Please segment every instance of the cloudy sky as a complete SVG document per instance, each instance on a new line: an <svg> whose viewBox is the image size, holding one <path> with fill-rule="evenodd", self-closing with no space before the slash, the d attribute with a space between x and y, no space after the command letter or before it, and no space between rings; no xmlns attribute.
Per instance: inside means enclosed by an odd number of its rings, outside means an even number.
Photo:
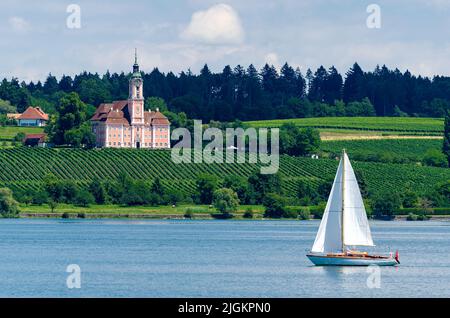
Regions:
<svg viewBox="0 0 450 318"><path fill-rule="evenodd" d="M438 75L450 75L450 0L327 0L138 0L130 1L108 0L39 0L0 0L0 78L13 76L26 81L44 79L49 72L59 77L63 74L72 75L85 70L102 73L106 71L129 71L133 61L134 47L138 49L140 63L143 70L148 71L156 67L163 71L179 72L189 68L196 74L205 62L215 71L220 71L226 64L247 66L252 62L259 68L266 62L279 66L286 62L299 67L304 73L308 67L314 69L323 64L326 68L334 64L343 74L355 60L366 70L372 70L378 63L428 76ZM369 4L376 4L380 7L381 28L369 28L366 21L373 12L366 12ZM80 19L80 28L68 28L67 21L74 23L72 12L67 12L69 4L77 4L81 10Z"/></svg>

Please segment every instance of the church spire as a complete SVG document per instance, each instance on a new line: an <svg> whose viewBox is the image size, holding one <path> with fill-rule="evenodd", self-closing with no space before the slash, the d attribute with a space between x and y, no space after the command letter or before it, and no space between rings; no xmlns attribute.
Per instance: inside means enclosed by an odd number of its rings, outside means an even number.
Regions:
<svg viewBox="0 0 450 318"><path fill-rule="evenodd" d="M133 76L139 76L140 78L140 72L138 63L137 58L137 48L135 48L135 62L133 66Z"/></svg>

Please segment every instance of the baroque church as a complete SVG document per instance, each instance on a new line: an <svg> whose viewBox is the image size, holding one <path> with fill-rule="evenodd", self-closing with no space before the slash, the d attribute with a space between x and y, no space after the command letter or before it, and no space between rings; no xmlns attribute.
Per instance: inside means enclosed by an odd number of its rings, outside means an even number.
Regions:
<svg viewBox="0 0 450 318"><path fill-rule="evenodd" d="M161 149L170 148L170 121L157 109L148 111L144 111L143 81L137 60L137 55L135 52L135 62L133 66L133 72L129 82L129 96L128 100L116 101L112 103L104 103L99 106L91 119L93 132L96 136L96 147L124 148L132 148Z"/></svg>

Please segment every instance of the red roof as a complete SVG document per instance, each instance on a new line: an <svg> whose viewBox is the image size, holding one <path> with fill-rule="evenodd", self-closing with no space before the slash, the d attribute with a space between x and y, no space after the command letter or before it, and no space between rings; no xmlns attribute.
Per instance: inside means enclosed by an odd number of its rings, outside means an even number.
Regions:
<svg viewBox="0 0 450 318"><path fill-rule="evenodd" d="M128 111L128 103L127 99L122 101L115 101L112 103L105 103L100 105L91 119L93 121L99 121L116 124L130 125L130 117ZM158 112L144 112L144 118L145 124L156 125L170 125L170 123L166 116L164 116L161 112L157 111Z"/></svg>
<svg viewBox="0 0 450 318"><path fill-rule="evenodd" d="M22 120L43 120L48 121L48 115L42 111L40 107L31 107L31 106L27 108L17 119Z"/></svg>
<svg viewBox="0 0 450 318"><path fill-rule="evenodd" d="M128 112L126 108L128 101L115 101L112 103L105 103L100 105L91 119L93 121L101 121L109 123L113 123L120 124L129 125L130 120L129 119Z"/></svg>
<svg viewBox="0 0 450 318"><path fill-rule="evenodd" d="M44 142L47 136L47 134L43 133L39 133L41 134L26 134L25 139L24 137L24 142L28 140L34 139L38 139L40 143L41 142Z"/></svg>
<svg viewBox="0 0 450 318"><path fill-rule="evenodd" d="M157 111L155 112L144 112L145 122L146 124L157 125L169 125L170 123L166 116L161 113L162 112Z"/></svg>

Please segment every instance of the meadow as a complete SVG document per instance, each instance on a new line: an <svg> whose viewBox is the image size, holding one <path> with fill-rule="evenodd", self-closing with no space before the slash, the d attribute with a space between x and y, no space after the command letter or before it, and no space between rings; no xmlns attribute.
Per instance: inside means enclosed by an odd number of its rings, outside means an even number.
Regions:
<svg viewBox="0 0 450 318"><path fill-rule="evenodd" d="M40 206L36 205L29 205L21 204L20 208L21 216L32 217L37 217L41 216L50 217L54 216L59 218L64 212L71 217L79 217L79 214L84 214L83 217L92 218L110 217L123 218L143 218L147 217L164 218L184 218L187 211L191 211L194 218L211 218L211 214L218 213L216 209L207 205L192 205L186 204L174 206L123 206L110 204L100 205L93 204L87 207L83 207L66 204L59 204L52 213L50 209L46 203ZM264 207L260 205L240 205L237 212L233 213L235 217L242 218L243 214L249 209L253 212L253 218L262 218L264 213Z"/></svg>
<svg viewBox="0 0 450 318"><path fill-rule="evenodd" d="M12 141L15 136L20 132L27 134L31 134L42 133L45 129L41 127L27 127L7 126L0 126L0 141Z"/></svg>

